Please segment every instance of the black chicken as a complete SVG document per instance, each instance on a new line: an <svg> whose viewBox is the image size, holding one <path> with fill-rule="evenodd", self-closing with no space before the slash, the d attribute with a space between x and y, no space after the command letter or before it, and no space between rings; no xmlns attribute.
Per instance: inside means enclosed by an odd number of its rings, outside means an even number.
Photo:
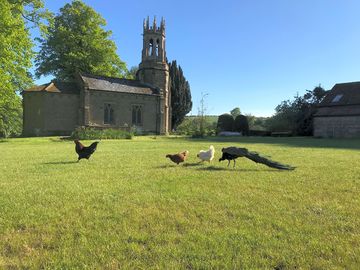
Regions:
<svg viewBox="0 0 360 270"><path fill-rule="evenodd" d="M226 148L222 148L222 156L219 160L219 162L224 160L228 160L228 166L230 165L230 161L234 159L234 166L232 167L235 167L235 160L239 157L245 157L257 163L261 163L269 167L270 167L282 170L293 170L296 168L289 165L282 164L278 162L274 161L271 160L261 156L257 153L248 151L248 149L244 148L232 147L228 147Z"/></svg>
<svg viewBox="0 0 360 270"><path fill-rule="evenodd" d="M75 150L78 155L78 162L82 159L84 158L89 159L90 157L95 151L99 142L94 142L89 146L87 147L82 144L79 140L74 140L75 145L76 143Z"/></svg>

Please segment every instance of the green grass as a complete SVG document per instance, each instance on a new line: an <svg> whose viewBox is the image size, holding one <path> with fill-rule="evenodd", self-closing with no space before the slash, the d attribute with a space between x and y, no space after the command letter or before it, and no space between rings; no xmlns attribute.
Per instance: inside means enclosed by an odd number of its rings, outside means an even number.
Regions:
<svg viewBox="0 0 360 270"><path fill-rule="evenodd" d="M77 163L73 143L55 138L10 139L0 142L0 269L212 269L359 269L360 261L360 140L323 140L308 138L217 138L197 140L169 137L137 137L132 140L115 140L101 141L97 151L89 161L83 160ZM278 161L296 166L296 171L280 171L242 159L238 159L236 168L226 168L227 162L219 163L220 149L231 145L242 146L269 156ZM206 149L212 143L217 151L212 164L197 164L196 153L201 149ZM189 161L182 165L173 165L164 155L187 149L190 153Z"/></svg>

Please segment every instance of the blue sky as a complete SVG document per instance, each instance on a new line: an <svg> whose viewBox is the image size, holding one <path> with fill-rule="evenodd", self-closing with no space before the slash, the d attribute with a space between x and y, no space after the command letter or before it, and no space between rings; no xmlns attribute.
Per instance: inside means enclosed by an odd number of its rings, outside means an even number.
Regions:
<svg viewBox="0 0 360 270"><path fill-rule="evenodd" d="M142 38L142 21L147 16L166 19L166 47L168 60L176 60L182 67L191 87L193 99L193 107L192 114L197 114L201 93L207 93L206 103L208 114L219 114L228 112L235 107L240 107L242 113L268 117L274 113L274 108L283 100L290 99L298 93L302 94L320 84L326 89L330 89L337 82L360 81L360 0L301 0L296 1L282 0L251 0L197 1L193 0L171 1L145 1L85 0L84 2L96 10L108 23L106 29L113 31L113 38L118 48L118 53L122 60L126 62L129 68L139 64L141 60ZM72 1L60 0L55 1L45 0L46 7L55 13L66 3ZM40 84L52 79L48 77L35 81Z"/></svg>

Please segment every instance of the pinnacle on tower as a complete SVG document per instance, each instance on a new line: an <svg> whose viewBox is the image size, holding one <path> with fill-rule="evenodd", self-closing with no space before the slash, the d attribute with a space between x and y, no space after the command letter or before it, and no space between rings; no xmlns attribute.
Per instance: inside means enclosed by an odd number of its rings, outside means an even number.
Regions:
<svg viewBox="0 0 360 270"><path fill-rule="evenodd" d="M165 28L165 21L163 17L161 19L160 29L163 31Z"/></svg>
<svg viewBox="0 0 360 270"><path fill-rule="evenodd" d="M156 31L157 30L156 23L156 16L154 16L153 25L153 30Z"/></svg>

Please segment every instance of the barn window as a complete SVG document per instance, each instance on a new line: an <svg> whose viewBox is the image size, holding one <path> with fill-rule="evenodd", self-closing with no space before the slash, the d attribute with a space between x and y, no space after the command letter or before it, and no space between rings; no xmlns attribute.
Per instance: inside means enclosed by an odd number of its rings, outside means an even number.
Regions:
<svg viewBox="0 0 360 270"><path fill-rule="evenodd" d="M339 94L337 95L333 98L332 102L339 102L340 100L343 96L343 94Z"/></svg>
<svg viewBox="0 0 360 270"><path fill-rule="evenodd" d="M114 110L112 104L104 104L104 124L114 124L115 120L114 122Z"/></svg>
<svg viewBox="0 0 360 270"><path fill-rule="evenodd" d="M141 126L142 124L142 106L140 105L133 105L132 108L132 124L134 125Z"/></svg>

